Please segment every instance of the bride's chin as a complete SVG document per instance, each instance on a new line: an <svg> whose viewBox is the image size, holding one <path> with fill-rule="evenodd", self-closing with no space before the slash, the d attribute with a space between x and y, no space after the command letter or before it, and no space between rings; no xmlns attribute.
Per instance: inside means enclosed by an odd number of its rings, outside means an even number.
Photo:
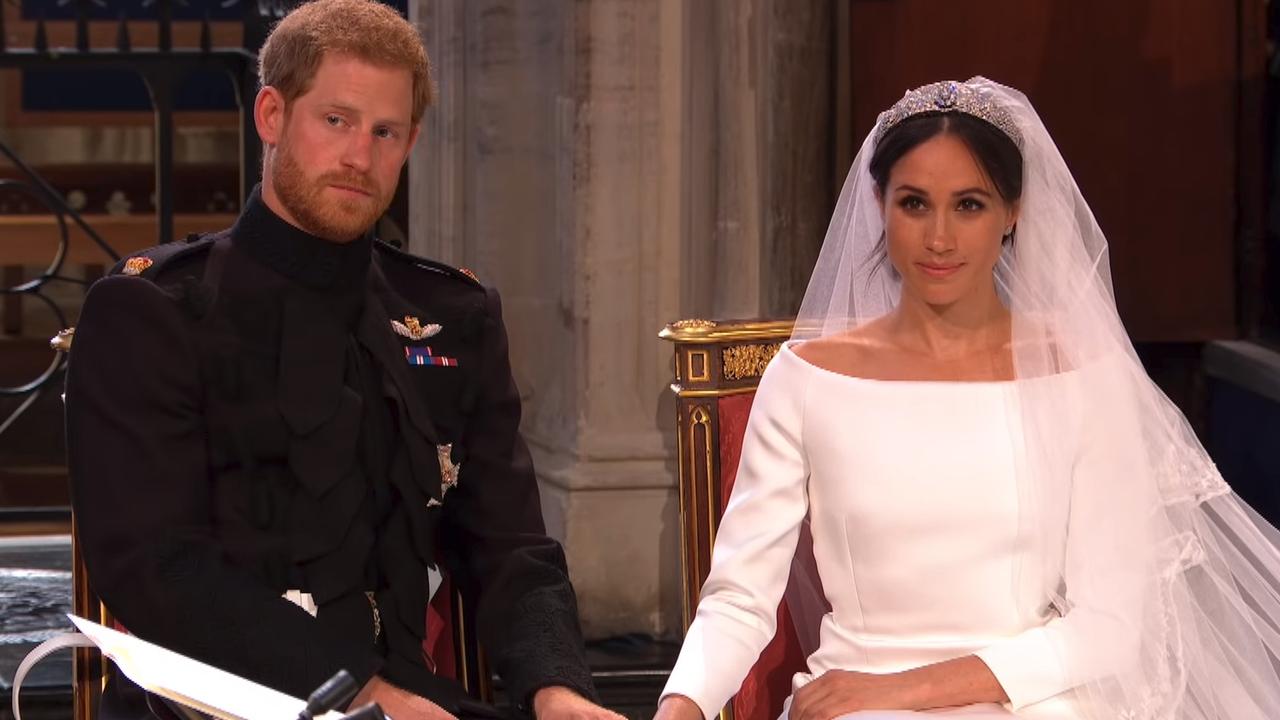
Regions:
<svg viewBox="0 0 1280 720"><path fill-rule="evenodd" d="M955 288L944 288L934 287L914 288L904 287L904 300L910 298L930 307L941 310L954 305L961 300L964 294Z"/></svg>
<svg viewBox="0 0 1280 720"><path fill-rule="evenodd" d="M915 301L938 310L949 308L969 301L980 302L985 300L985 293L982 288L953 280L943 283L926 279L910 279L902 284L902 300L907 301Z"/></svg>

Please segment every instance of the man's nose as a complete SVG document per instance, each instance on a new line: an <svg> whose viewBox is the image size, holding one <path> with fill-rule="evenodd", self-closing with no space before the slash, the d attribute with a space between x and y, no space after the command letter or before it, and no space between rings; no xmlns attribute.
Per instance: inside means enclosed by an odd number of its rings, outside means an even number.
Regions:
<svg viewBox="0 0 1280 720"><path fill-rule="evenodd" d="M372 167L373 139L370 134L361 132L356 134L346 145L342 158L343 165L358 172L365 173Z"/></svg>

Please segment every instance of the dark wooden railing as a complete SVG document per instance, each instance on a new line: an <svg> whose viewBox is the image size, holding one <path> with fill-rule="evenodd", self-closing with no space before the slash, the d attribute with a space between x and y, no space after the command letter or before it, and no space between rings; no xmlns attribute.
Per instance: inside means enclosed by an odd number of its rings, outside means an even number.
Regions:
<svg viewBox="0 0 1280 720"><path fill-rule="evenodd" d="M134 244L166 243L175 240L174 123L176 88L193 72L221 72L233 88L239 108L239 197L225 209L234 210L258 180L260 145L252 125L252 101L257 88L256 51L271 25L296 4L298 0L205 0L224 17L236 5L242 5L243 47L214 47L209 10L202 12L198 47L173 47L175 12L189 18L196 9L182 0L53 0L23 4L24 10L46 6L75 25L74 46L57 48L50 43L44 12L21 23L31 36L11 41L15 27L6 28L5 3L17 8L18 0L0 0L0 68L24 71L112 70L134 72L146 85L154 115L155 239L131 238ZM56 283L87 285L91 280L64 272L69 258L99 266L114 264L128 248L114 247L52 183L0 139L0 168L9 165L0 181L0 193L25 197L23 205L43 218L37 242L50 244L34 258L32 232L20 233L13 225L0 223L0 264L7 267L0 285L0 299L6 300L5 332L18 330L13 310L18 298L34 301L52 313L60 328L70 324L66 311L48 290ZM7 415L0 416L0 436L50 388L60 386L65 354L50 349L50 360L34 377L0 382L0 399L10 398ZM113 47L94 47L91 41L90 22L101 22L105 16L119 22ZM136 17L155 19L155 47L135 47L129 30ZM42 268L33 278L23 277L21 267L38 264ZM73 246L72 238L88 240Z"/></svg>

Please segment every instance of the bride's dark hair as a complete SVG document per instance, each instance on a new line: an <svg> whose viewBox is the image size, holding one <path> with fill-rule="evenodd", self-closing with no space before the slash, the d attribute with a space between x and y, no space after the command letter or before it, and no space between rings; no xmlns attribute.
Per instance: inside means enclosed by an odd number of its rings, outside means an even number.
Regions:
<svg viewBox="0 0 1280 720"><path fill-rule="evenodd" d="M935 136L949 134L956 136L972 151L979 165L993 183L998 193L1007 204L1021 199L1023 176L1023 158L1016 144L1002 131L983 120L961 112L952 111L916 115L905 120L889 129L877 144L869 165L869 170L879 192L884 193L891 169L903 155Z"/></svg>

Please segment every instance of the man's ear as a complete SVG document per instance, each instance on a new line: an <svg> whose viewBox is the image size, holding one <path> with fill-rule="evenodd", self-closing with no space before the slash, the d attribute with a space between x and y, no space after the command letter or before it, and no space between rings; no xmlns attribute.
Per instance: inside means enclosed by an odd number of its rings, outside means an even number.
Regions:
<svg viewBox="0 0 1280 720"><path fill-rule="evenodd" d="M257 94L254 105L254 118L257 131L264 146L275 146L279 141L284 129L286 104L283 95L275 88L271 86L264 86Z"/></svg>

